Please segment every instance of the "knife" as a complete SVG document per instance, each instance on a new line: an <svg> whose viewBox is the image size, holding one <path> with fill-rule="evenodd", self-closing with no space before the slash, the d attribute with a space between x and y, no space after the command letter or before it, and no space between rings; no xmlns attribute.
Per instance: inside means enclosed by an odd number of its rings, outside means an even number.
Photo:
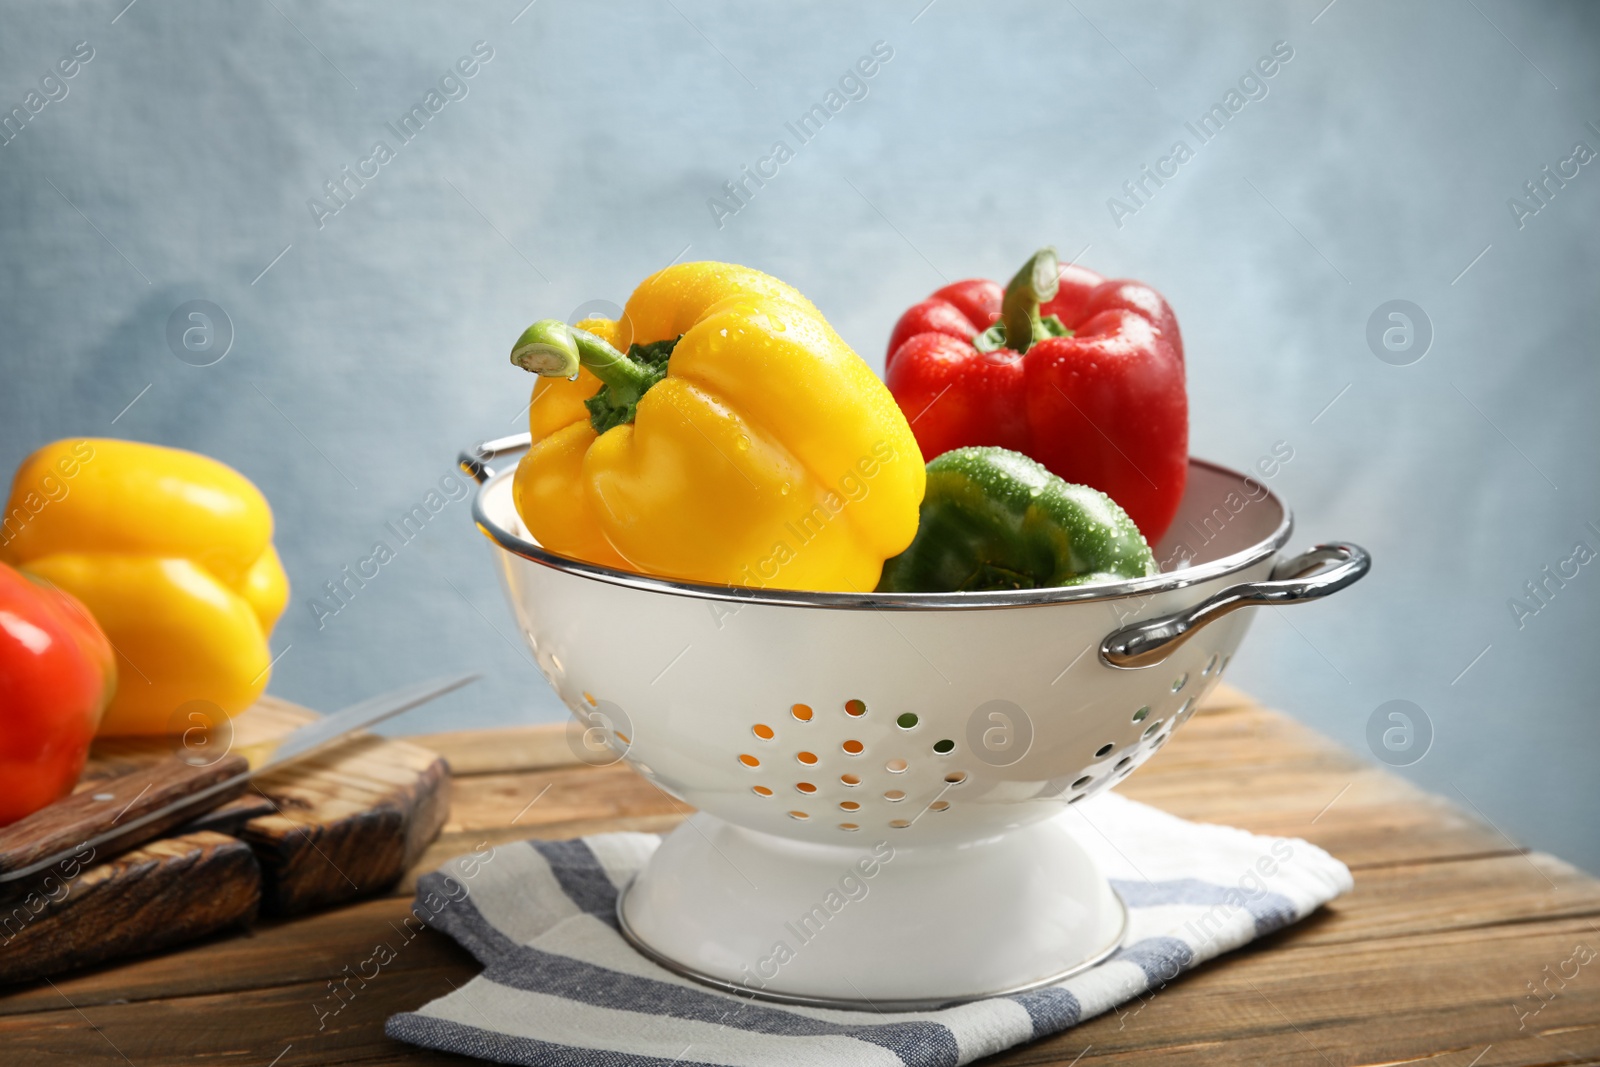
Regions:
<svg viewBox="0 0 1600 1067"><path fill-rule="evenodd" d="M282 738L262 746L254 761L236 752L204 765L194 765L177 756L118 777L102 780L0 830L0 886L23 879L70 860L87 862L81 853L90 848L92 858L102 860L147 841L243 793L252 778L332 745L353 732L411 709L477 680L478 674L464 674L415 683L356 704L302 726Z"/></svg>

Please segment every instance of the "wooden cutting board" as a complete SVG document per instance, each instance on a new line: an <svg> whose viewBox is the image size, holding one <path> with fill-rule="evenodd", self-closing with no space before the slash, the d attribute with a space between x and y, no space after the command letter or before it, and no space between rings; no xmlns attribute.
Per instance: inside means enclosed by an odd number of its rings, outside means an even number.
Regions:
<svg viewBox="0 0 1600 1067"><path fill-rule="evenodd" d="M252 922L257 914L290 915L381 892L394 884L436 837L449 814L449 767L439 755L411 743L361 734L332 749L256 779L242 797L144 847L111 859L84 853L0 902L0 983L24 981L132 954L158 950ZM96 781L172 755L174 741L162 739L111 739L96 744L78 789L92 788ZM315 718L315 713L269 696L233 720L234 751L278 737Z"/></svg>

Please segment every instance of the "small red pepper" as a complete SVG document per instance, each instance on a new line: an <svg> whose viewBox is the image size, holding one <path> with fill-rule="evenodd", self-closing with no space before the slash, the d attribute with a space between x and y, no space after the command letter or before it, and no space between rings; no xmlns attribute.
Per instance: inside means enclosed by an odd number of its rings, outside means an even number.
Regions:
<svg viewBox="0 0 1600 1067"><path fill-rule="evenodd" d="M1077 265L1060 265L1052 248L1033 256L1004 290L994 281L975 279L949 284L903 314L892 333L886 363L886 382L910 422L926 461L962 446L998 446L1027 454L1069 483L1086 484L1109 495L1127 512L1153 547L1169 526L1185 489L1188 462L1188 416L1182 341L1175 316L1160 293L1136 281L1110 280Z"/></svg>
<svg viewBox="0 0 1600 1067"><path fill-rule="evenodd" d="M115 686L115 659L111 644L84 606L69 594L0 563L0 827L15 821L72 792L85 763L90 745Z"/></svg>

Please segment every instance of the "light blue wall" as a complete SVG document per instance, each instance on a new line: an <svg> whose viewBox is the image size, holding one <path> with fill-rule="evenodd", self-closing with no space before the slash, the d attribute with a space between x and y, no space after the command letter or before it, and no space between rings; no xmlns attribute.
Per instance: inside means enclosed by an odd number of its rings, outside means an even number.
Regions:
<svg viewBox="0 0 1600 1067"><path fill-rule="evenodd" d="M0 465L60 435L115 434L204 450L246 471L273 500L296 597L276 635L275 692L325 709L425 673L477 667L489 680L397 725L398 730L553 720L563 713L521 651L467 506L455 502L321 630L306 600L436 484L464 443L513 430L530 381L505 356L524 324L599 299L621 302L636 280L680 255L748 262L800 286L874 365L897 312L948 278L1005 275L1047 241L1106 273L1137 276L1164 290L1181 319L1188 348L1195 453L1242 467L1285 440L1295 456L1273 484L1297 508L1300 542L1337 536L1367 544L1378 560L1369 580L1327 604L1259 620L1231 679L1359 750L1373 709L1396 697L1421 705L1437 733L1431 753L1403 773L1482 812L1507 832L1600 870L1595 672L1600 564L1590 564L1519 628L1507 602L1582 539L1600 548L1595 355L1600 163L1590 163L1520 228L1506 202L1580 140L1600 150L1600 8L1487 0L1390 5L1351 0L1209 5L838 3L795 11L693 0L607 5L512 1L471 5L143 2L0 7L0 107L16 106L79 40L95 55L0 153ZM377 140L480 40L494 56L338 214L316 223L306 201ZM164 339L170 313L193 298L224 307L237 335L225 360L204 369L178 361ZM1435 329L1426 358L1403 368L1379 361L1364 340L1369 314L1391 298L1417 302ZM879 40L894 56L808 145L784 130ZM1208 145L1184 130L1280 40L1294 56ZM718 225L706 202L781 138L798 152L748 205ZM1106 201L1183 138L1195 158L1119 227Z"/></svg>

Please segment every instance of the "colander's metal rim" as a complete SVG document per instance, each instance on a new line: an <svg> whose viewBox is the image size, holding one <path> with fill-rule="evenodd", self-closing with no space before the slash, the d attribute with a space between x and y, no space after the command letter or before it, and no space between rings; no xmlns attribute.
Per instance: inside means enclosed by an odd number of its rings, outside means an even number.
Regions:
<svg viewBox="0 0 1600 1067"><path fill-rule="evenodd" d="M934 611L1028 607L1070 602L1113 601L1183 589L1235 574L1276 556L1288 543L1293 531L1293 516L1287 505L1260 480L1256 480L1284 516L1272 534L1246 549L1204 564L1149 577L1089 586L966 593L851 593L806 591L714 585L653 577L614 569L561 556L496 524L487 514L483 503L488 492L514 473L515 464L484 476L472 501L472 516L480 531L501 548L524 559L583 578L642 591L716 601L813 608L857 610ZM1249 476L1212 461L1191 457L1190 464L1243 481ZM473 453L462 453L462 466L466 470Z"/></svg>
<svg viewBox="0 0 1600 1067"><path fill-rule="evenodd" d="M1116 933L1107 945L1073 966L1060 972L1013 987L950 998L896 999L837 998L792 994L756 989L695 970L654 949L631 928L625 915L624 902L633 884L632 880L617 897L616 914L620 931L630 945L653 962L676 974L715 989L750 999L796 1006L830 1009L908 1012L929 1011L992 998L1010 996L1054 985L1081 974L1103 962L1121 948L1128 934L1130 914L1127 904L1112 886L1112 895L1120 911L1121 919Z"/></svg>

